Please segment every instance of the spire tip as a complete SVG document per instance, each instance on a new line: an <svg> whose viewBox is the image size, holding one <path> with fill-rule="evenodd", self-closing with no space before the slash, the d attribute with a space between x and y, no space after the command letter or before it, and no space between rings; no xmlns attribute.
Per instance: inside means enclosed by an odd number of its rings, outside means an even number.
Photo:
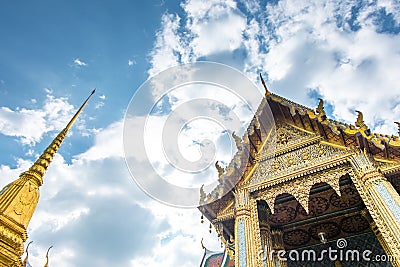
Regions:
<svg viewBox="0 0 400 267"><path fill-rule="evenodd" d="M271 93L269 91L267 86L266 85L261 73L259 73L259 76L262 84L265 90L265 97L267 97L271 95Z"/></svg>

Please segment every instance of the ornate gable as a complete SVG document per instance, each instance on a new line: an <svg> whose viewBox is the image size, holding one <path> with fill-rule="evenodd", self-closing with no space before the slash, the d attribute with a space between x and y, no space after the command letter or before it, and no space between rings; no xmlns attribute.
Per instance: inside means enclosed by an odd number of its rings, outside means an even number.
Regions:
<svg viewBox="0 0 400 267"><path fill-rule="evenodd" d="M302 171L302 168L305 172L310 166L314 166L325 162L329 159L345 154L350 149L344 148L338 148L335 146L323 141L321 136L302 130L283 122L277 122L276 139L276 148L273 154L269 153L270 149L261 152L258 165L250 181L251 185L263 183L263 181L274 179L292 173L296 173L296 170Z"/></svg>

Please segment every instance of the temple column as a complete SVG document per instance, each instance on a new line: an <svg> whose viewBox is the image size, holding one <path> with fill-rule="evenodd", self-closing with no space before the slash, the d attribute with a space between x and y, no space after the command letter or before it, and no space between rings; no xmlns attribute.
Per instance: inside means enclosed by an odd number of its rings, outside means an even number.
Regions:
<svg viewBox="0 0 400 267"><path fill-rule="evenodd" d="M255 199L252 199L247 189L239 189L235 195L235 206L236 210L235 227L235 266L238 267L262 267L262 253L260 232L258 218L257 203Z"/></svg>
<svg viewBox="0 0 400 267"><path fill-rule="evenodd" d="M272 241L272 246L275 251L278 251L285 250L283 240L283 233L281 230L277 229L271 231ZM283 261L278 258L276 253L275 252L273 259L276 267L287 267L287 262L285 261Z"/></svg>
<svg viewBox="0 0 400 267"><path fill-rule="evenodd" d="M400 197L392 186L373 164L372 161L366 153L357 153L352 158L351 163L357 174L352 179L370 214L375 223L374 226L376 226L375 232L380 233L377 237L388 256L393 259L391 262L393 266L400 267Z"/></svg>
<svg viewBox="0 0 400 267"><path fill-rule="evenodd" d="M273 247L272 246L272 238L271 234L270 225L266 222L260 221L260 228L261 244L263 252L262 258L263 266L266 267L275 267L275 266L272 261L271 255Z"/></svg>

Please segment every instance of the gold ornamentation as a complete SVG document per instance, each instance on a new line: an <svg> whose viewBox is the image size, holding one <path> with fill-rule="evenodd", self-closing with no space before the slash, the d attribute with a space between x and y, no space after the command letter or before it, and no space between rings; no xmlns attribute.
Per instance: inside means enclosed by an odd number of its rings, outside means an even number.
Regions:
<svg viewBox="0 0 400 267"><path fill-rule="evenodd" d="M339 187L339 181L340 177L349 173L352 173L352 169L347 165L342 165L337 167L329 169L288 181L283 183L279 183L267 188L265 188L261 191L257 193L256 200L262 200L266 201L272 212L274 212L274 204L276 197L280 195L285 193L293 195L306 211L308 214L309 210L309 193L313 185L320 183L326 183L330 185L335 191L339 196L341 195Z"/></svg>
<svg viewBox="0 0 400 267"><path fill-rule="evenodd" d="M216 161L215 166L218 172L218 176L221 177L225 171L225 169L219 165L218 161Z"/></svg>
<svg viewBox="0 0 400 267"><path fill-rule="evenodd" d="M319 98L319 103L317 109L316 107L316 112L318 120L321 121L321 122L326 120L326 114L324 108L324 103L323 99Z"/></svg>
<svg viewBox="0 0 400 267"><path fill-rule="evenodd" d="M318 143L316 144L310 145L276 156L271 163L270 159L261 158L258 166L254 173L250 183L253 184L260 183L265 180L270 180L271 178L286 174L303 168L309 169L309 167L320 164L324 165L324 163L333 159L337 156L343 155L343 151L334 147ZM272 168L270 167L272 163Z"/></svg>

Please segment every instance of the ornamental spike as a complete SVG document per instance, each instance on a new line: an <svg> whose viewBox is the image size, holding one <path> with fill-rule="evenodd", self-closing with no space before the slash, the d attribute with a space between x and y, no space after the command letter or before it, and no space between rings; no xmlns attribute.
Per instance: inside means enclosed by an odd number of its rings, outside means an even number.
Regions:
<svg viewBox="0 0 400 267"><path fill-rule="evenodd" d="M43 185L43 177L48 167L52 161L54 156L59 148L61 144L64 140L66 136L68 131L76 120L91 97L95 93L94 89L81 106L67 125L56 137L52 142L45 150L42 154L36 161L29 170L20 175L28 175L36 179L39 186Z"/></svg>
<svg viewBox="0 0 400 267"><path fill-rule="evenodd" d="M263 86L265 90L265 97L267 97L271 95L271 93L268 89L268 87L267 87L265 82L263 78L261 72L259 75Z"/></svg>

